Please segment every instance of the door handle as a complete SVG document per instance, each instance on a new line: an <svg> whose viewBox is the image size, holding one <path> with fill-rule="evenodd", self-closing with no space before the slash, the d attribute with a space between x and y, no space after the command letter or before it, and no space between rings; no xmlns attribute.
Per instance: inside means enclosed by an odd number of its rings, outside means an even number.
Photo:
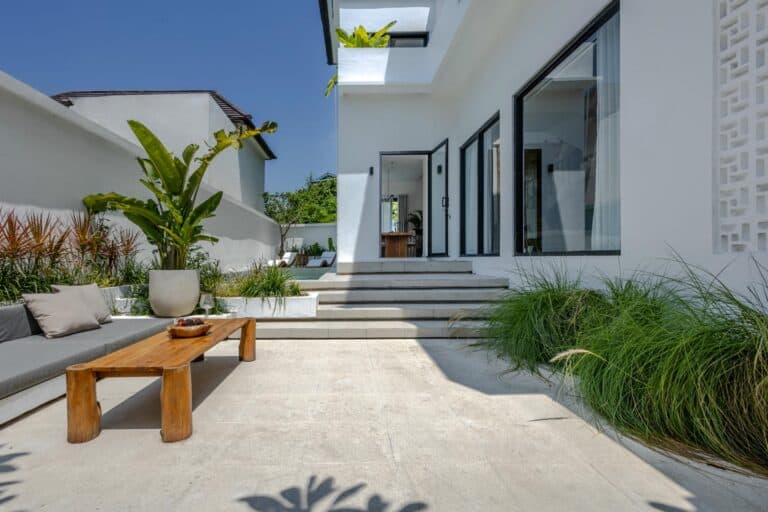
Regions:
<svg viewBox="0 0 768 512"><path fill-rule="evenodd" d="M442 197L441 206L444 208L448 208L449 202L447 195Z"/></svg>

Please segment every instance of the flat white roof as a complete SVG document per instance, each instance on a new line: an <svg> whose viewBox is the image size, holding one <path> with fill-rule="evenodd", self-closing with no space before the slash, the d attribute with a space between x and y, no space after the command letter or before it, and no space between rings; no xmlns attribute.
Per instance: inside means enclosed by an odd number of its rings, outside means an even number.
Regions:
<svg viewBox="0 0 768 512"><path fill-rule="evenodd" d="M351 7L343 6L340 11L340 21L339 26L343 29L349 31L360 25L364 26L368 31L374 31L385 26L392 21L397 21L397 25L393 28L391 32L424 32L428 30L429 19L431 8L426 6L402 7L381 7L377 8L367 7Z"/></svg>

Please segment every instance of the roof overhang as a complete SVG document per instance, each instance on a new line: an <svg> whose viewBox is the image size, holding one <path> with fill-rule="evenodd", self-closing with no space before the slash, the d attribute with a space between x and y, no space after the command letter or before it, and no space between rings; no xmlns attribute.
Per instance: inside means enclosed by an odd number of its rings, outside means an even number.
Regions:
<svg viewBox="0 0 768 512"><path fill-rule="evenodd" d="M244 112L214 90L94 90L92 91L72 91L61 93L51 96L55 100L68 107L73 106L72 98L113 96L144 95L181 94L208 94L235 125L244 125L250 128L255 128L251 115ZM268 160L272 160L278 158L261 135L257 135L253 138Z"/></svg>

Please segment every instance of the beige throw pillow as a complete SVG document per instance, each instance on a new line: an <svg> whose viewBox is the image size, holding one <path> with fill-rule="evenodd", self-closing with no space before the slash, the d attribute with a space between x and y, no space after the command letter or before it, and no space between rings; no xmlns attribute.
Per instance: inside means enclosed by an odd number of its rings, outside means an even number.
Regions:
<svg viewBox="0 0 768 512"><path fill-rule="evenodd" d="M73 291L57 293L45 294L22 294L25 304L37 322L47 338L56 338L101 327L92 310L81 300L81 295Z"/></svg>
<svg viewBox="0 0 768 512"><path fill-rule="evenodd" d="M84 305L92 311L100 324L108 323L112 321L110 309L99 288L96 284L90 284L79 286L53 285L52 288L55 292L60 292L71 291L79 294Z"/></svg>

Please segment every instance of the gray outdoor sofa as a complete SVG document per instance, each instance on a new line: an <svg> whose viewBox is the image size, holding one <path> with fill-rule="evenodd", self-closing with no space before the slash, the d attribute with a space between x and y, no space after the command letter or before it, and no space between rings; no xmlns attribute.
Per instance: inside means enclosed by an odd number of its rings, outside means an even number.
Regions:
<svg viewBox="0 0 768 512"><path fill-rule="evenodd" d="M116 319L96 329L56 339L45 338L36 322L23 304L0 307L0 425L9 421L47 402L65 394L66 387L64 374L66 367L102 356L161 331L171 322L167 319Z"/></svg>

